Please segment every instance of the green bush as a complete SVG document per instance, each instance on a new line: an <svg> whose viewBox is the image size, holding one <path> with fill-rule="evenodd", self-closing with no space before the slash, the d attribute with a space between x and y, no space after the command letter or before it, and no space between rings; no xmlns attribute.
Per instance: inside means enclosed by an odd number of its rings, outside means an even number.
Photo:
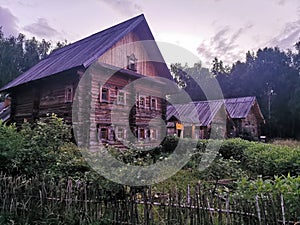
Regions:
<svg viewBox="0 0 300 225"><path fill-rule="evenodd" d="M15 125L10 125L8 126L4 124L0 120L0 171L4 172L5 173L12 173L15 168L16 170L15 159L17 152L23 149L25 141L24 137L19 133L18 133L16 128Z"/></svg>
<svg viewBox="0 0 300 225"><path fill-rule="evenodd" d="M279 199L282 197L284 202L280 205L278 205L276 211L280 212L282 210L282 206L289 210L289 216L292 218L288 218L292 221L300 221L300 206L299 202L300 198L300 176L290 176L289 174L286 176L276 176L272 179L267 179L265 180L261 177L254 180L242 179L237 183L237 187L234 194L238 199L244 198L249 202L255 203L255 199L257 195L261 198L272 199Z"/></svg>
<svg viewBox="0 0 300 225"><path fill-rule="evenodd" d="M244 153L247 157L246 162L248 169L254 172L259 175L271 177L275 175L286 175L290 173L292 175L300 175L300 148L292 148L285 146L280 146L276 145L259 143L255 143L246 148Z"/></svg>

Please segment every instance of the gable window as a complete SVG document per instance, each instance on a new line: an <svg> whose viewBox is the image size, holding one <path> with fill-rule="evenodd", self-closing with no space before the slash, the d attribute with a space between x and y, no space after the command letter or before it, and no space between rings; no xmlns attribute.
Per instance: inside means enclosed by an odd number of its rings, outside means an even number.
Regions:
<svg viewBox="0 0 300 225"><path fill-rule="evenodd" d="M137 71L137 59L133 53L129 56L127 56L127 69L135 71Z"/></svg>
<svg viewBox="0 0 300 225"><path fill-rule="evenodd" d="M105 102L109 101L109 89L105 87L101 87L100 90L100 101Z"/></svg>
<svg viewBox="0 0 300 225"><path fill-rule="evenodd" d="M73 98L73 86L66 86L65 89L65 102L72 102Z"/></svg>
<svg viewBox="0 0 300 225"><path fill-rule="evenodd" d="M151 109L156 110L157 108L157 99L153 97L151 99L151 104L150 102L151 106Z"/></svg>
<svg viewBox="0 0 300 225"><path fill-rule="evenodd" d="M144 96L139 96L139 107L141 108L145 108L146 104L146 97Z"/></svg>
<svg viewBox="0 0 300 225"><path fill-rule="evenodd" d="M118 104L125 105L126 103L126 93L123 91L118 91L117 98L117 102Z"/></svg>

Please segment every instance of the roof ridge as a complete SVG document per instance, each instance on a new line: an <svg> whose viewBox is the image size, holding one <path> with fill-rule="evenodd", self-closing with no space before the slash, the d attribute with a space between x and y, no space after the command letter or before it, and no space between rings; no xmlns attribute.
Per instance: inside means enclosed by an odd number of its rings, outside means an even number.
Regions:
<svg viewBox="0 0 300 225"><path fill-rule="evenodd" d="M105 29L78 40L74 42L59 49L58 49L49 55L49 57L52 56L58 55L63 53L73 47L74 47L79 44L83 44L87 42L88 41L92 40L101 34L107 32L107 31L115 29L115 28L123 25L132 21L136 20L140 18L145 19L144 15L142 14L141 14L137 16L119 23L110 27L105 28Z"/></svg>

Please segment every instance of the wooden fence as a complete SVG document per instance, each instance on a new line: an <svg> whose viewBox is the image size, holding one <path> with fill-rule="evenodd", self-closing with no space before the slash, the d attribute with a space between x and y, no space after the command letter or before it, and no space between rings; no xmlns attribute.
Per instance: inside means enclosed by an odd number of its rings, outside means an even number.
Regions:
<svg viewBox="0 0 300 225"><path fill-rule="evenodd" d="M141 224L145 225L156 224L174 225L178 224L201 225L218 224L243 225L241 224L258 225L297 224L293 220L299 219L300 213L288 208L282 195L276 196L256 196L255 199L242 199L230 194L217 195L211 191L202 189L200 185L193 187L187 187L186 192L180 192L175 189L156 193L152 191L150 187L146 188L140 188L139 191L126 187L118 191L117 193L103 190L99 184L70 180L56 182L52 180L44 181L22 177L13 178L0 175L0 217L4 215L11 218L17 218L25 224Z"/></svg>

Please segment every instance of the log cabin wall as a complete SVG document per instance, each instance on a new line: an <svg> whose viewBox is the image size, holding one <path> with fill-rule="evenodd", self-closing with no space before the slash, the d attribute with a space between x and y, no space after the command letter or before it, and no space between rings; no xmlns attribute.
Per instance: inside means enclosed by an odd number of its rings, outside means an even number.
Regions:
<svg viewBox="0 0 300 225"><path fill-rule="evenodd" d="M259 123L257 115L254 107L252 107L248 115L245 119L241 119L242 133L244 134L248 134L254 137L258 138L260 134Z"/></svg>
<svg viewBox="0 0 300 225"><path fill-rule="evenodd" d="M70 124L72 120L71 113L72 115L72 103L75 90L77 86L79 80L79 76L75 70L66 72L62 73L55 76L44 79L38 80L29 84L20 86L13 92L12 111L12 115L13 121L19 125L26 120L30 122L40 117L50 114L55 113L60 117L64 118L66 122Z"/></svg>
<svg viewBox="0 0 300 225"><path fill-rule="evenodd" d="M156 118L164 119L165 107L165 102L161 97L160 99L162 86L153 83L137 84L131 83L138 78L130 75L119 72L113 73L114 71L104 68L97 67L88 69L91 74L91 106L92 110L90 116L90 121L95 121L90 126L90 140L91 148L97 148L99 141L111 144L125 143L130 133L138 139L134 140L138 142L143 142L147 145L156 143L159 139L159 136L164 135L163 131L157 128L161 128L160 124L161 120Z"/></svg>

